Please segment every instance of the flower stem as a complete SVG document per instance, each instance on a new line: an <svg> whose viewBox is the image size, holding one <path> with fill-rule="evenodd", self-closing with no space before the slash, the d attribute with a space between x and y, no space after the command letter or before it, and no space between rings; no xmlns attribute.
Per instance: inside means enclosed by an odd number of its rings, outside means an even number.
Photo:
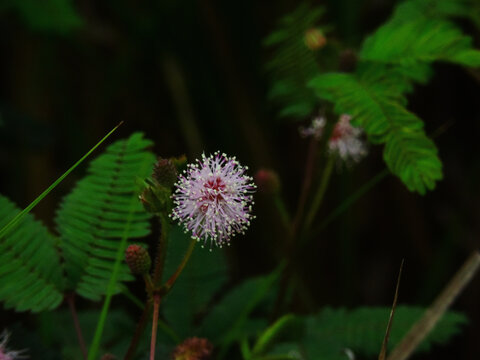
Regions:
<svg viewBox="0 0 480 360"><path fill-rule="evenodd" d="M152 304L149 300L144 308L144 309L140 319L135 330L135 332L128 349L126 354L123 360L129 360L133 358L134 354L144 330L148 320Z"/></svg>
<svg viewBox="0 0 480 360"><path fill-rule="evenodd" d="M314 166L317 152L318 140L313 136L310 142L307 156L307 160L305 170L304 180L302 186L300 197L295 217L293 221L292 230L293 239L295 235L302 218L308 194L311 186L313 176Z"/></svg>
<svg viewBox="0 0 480 360"><path fill-rule="evenodd" d="M274 194L273 199L275 206L276 207L283 225L288 232L289 234L292 230L291 225L291 221L290 216L287 210L284 202L282 198L279 194Z"/></svg>
<svg viewBox="0 0 480 360"><path fill-rule="evenodd" d="M153 312L152 331L151 341L150 348L150 360L154 360L155 358L155 350L157 334L158 323L159 307L161 299L159 294L155 294L153 298L153 304L154 308Z"/></svg>
<svg viewBox="0 0 480 360"><path fill-rule="evenodd" d="M313 220L323 200L325 192L327 188L335 161L335 156L330 156L327 161L319 186L316 193L315 193L313 201L305 220L305 224L304 228L307 229L310 227Z"/></svg>
<svg viewBox="0 0 480 360"><path fill-rule="evenodd" d="M168 222L168 218L163 214L159 216L160 220L161 232L157 247L157 251L155 259L155 266L153 274L153 286L159 286L162 279L163 271L165 262L167 243L167 236L169 223Z"/></svg>
<svg viewBox="0 0 480 360"><path fill-rule="evenodd" d="M198 241L194 239L192 239L182 261L177 268L175 272L163 286L162 289L162 293L163 295L169 292L172 287L179 276L185 267L185 266L189 260L194 249L195 245Z"/></svg>
<svg viewBox="0 0 480 360"><path fill-rule="evenodd" d="M73 320L75 329L77 336L80 348L84 359L87 359L87 352L85 342L82 333L77 314L75 303L75 295L76 294L73 293L65 295L65 299L69 306L70 311L72 315Z"/></svg>

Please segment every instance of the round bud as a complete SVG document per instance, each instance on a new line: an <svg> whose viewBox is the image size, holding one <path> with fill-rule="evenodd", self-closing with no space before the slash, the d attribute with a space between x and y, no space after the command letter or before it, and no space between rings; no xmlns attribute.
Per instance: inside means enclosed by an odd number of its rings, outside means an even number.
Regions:
<svg viewBox="0 0 480 360"><path fill-rule="evenodd" d="M204 338L193 337L187 339L173 350L171 357L174 360L209 360L212 353L213 346L208 340Z"/></svg>
<svg viewBox="0 0 480 360"><path fill-rule="evenodd" d="M153 173L152 177L161 185L166 187L171 188L177 180L178 174L176 167L174 163L171 159L167 159L159 158L157 162L154 166Z"/></svg>
<svg viewBox="0 0 480 360"><path fill-rule="evenodd" d="M320 29L316 28L311 28L306 31L304 36L304 40L305 44L310 50L314 51L318 50L322 48L326 45L327 41L327 40L323 33Z"/></svg>
<svg viewBox="0 0 480 360"><path fill-rule="evenodd" d="M146 274L149 272L151 265L151 259L146 249L141 246L136 244L131 244L126 250L125 254L125 258L126 262L130 269L133 274L137 275L141 275Z"/></svg>
<svg viewBox="0 0 480 360"><path fill-rule="evenodd" d="M279 192L280 188L280 181L278 175L273 170L267 169L260 169L254 176L254 180L257 186L260 193L269 194L274 194Z"/></svg>

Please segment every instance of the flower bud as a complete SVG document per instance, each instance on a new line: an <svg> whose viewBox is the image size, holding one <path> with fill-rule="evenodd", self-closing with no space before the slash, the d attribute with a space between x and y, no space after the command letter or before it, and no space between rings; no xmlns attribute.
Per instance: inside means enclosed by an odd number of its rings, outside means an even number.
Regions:
<svg viewBox="0 0 480 360"><path fill-rule="evenodd" d="M195 337L187 339L181 344L176 347L173 351L171 356L172 360L209 360L213 349L213 346L207 339Z"/></svg>
<svg viewBox="0 0 480 360"><path fill-rule="evenodd" d="M159 158L157 162L154 166L153 173L152 177L161 185L166 187L171 188L177 180L178 174L177 169L172 159L167 159Z"/></svg>
<svg viewBox="0 0 480 360"><path fill-rule="evenodd" d="M327 40L323 33L320 29L316 28L311 28L306 31L304 37L304 42L307 47L308 48L313 51L319 50L325 46L327 42Z"/></svg>
<svg viewBox="0 0 480 360"><path fill-rule="evenodd" d="M130 269L133 274L137 275L141 275L146 274L149 272L151 265L151 259L146 249L141 246L136 244L131 244L126 250L125 254L125 258L126 262Z"/></svg>
<svg viewBox="0 0 480 360"><path fill-rule="evenodd" d="M260 169L254 176L254 180L257 186L260 193L269 194L274 194L279 192L280 188L280 181L277 173L272 170L268 169Z"/></svg>
<svg viewBox="0 0 480 360"><path fill-rule="evenodd" d="M339 67L340 71L347 72L352 72L355 70L357 62L358 61L357 56L354 50L350 49L346 49L340 53L339 60Z"/></svg>

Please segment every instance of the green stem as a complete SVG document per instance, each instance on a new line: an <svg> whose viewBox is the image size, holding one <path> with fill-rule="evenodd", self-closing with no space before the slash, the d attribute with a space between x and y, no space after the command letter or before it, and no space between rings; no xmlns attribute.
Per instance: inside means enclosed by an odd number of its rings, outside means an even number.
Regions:
<svg viewBox="0 0 480 360"><path fill-rule="evenodd" d="M282 223L287 231L290 233L292 230L291 225L291 221L290 216L286 208L285 204L283 200L279 194L275 194L274 196L273 194L273 200L281 219Z"/></svg>
<svg viewBox="0 0 480 360"><path fill-rule="evenodd" d="M9 222L0 230L0 239L4 237L13 227L19 223L24 216L28 213L47 195L66 177L79 165L98 147L124 122L121 122L113 129L92 148L79 160L43 192L33 201L24 209L19 213Z"/></svg>
<svg viewBox="0 0 480 360"><path fill-rule="evenodd" d="M294 318L294 315L288 314L283 316L279 319L272 325L265 330L259 338L253 348L252 353L253 357L261 355L274 339L276 335L286 327Z"/></svg>
<svg viewBox="0 0 480 360"><path fill-rule="evenodd" d="M192 254L196 243L197 243L197 240L193 239L192 239L182 261L177 268L175 272L163 286L162 289L162 295L166 294L170 291L178 277L184 269Z"/></svg>
<svg viewBox="0 0 480 360"><path fill-rule="evenodd" d="M319 226L315 228L313 232L314 234L318 233L339 216L344 212L365 194L384 179L391 172L387 169L384 169L363 185L345 200L332 212L321 222Z"/></svg>
<svg viewBox="0 0 480 360"><path fill-rule="evenodd" d="M314 219L323 200L326 189L327 189L336 158L334 156L330 156L327 161L321 180L321 181L316 193L315 193L313 201L309 211L306 217L304 229L308 229L310 227L313 220Z"/></svg>

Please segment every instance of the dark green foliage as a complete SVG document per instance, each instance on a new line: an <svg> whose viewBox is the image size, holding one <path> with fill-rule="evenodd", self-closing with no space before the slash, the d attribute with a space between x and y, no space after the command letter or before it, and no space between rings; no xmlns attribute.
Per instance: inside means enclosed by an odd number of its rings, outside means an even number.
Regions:
<svg viewBox="0 0 480 360"><path fill-rule="evenodd" d="M317 26L325 9L319 7L313 8L303 3L295 11L281 19L277 30L265 39L264 44L268 47L274 49L272 59L266 66L272 81L268 97L276 102L281 108L278 114L282 117L304 117L310 115L318 106L318 100L313 92L306 87L306 83L314 76L319 73L319 66L316 59L316 53L308 48L304 43L305 32L309 29Z"/></svg>
<svg viewBox="0 0 480 360"><path fill-rule="evenodd" d="M65 34L79 28L83 25L83 21L74 8L72 0L45 0L41 1L35 0L24 0L20 1L14 0L9 0L3 6L8 9L9 7L15 9L25 23L34 30L55 33Z"/></svg>
<svg viewBox="0 0 480 360"><path fill-rule="evenodd" d="M114 264L119 252L123 253L126 247L126 238L141 238L150 232L149 220L150 216L143 208L139 200L135 182L136 177L144 178L150 174L156 157L146 149L152 145L151 141L143 139L142 134L136 133L126 140L120 140L108 147L104 154L92 161L89 167L87 176L78 183L73 191L64 199L56 218L56 222L61 241L60 244L64 258L68 281L68 289L73 290L85 297L97 301L104 294L111 275ZM126 264L122 263L118 281L132 280L132 276Z"/></svg>
<svg viewBox="0 0 480 360"><path fill-rule="evenodd" d="M384 154L384 160L391 171L400 178L411 191L417 191L423 195L427 189L433 189L437 180L442 178L441 163L437 155L437 150L434 144L425 134L423 130L423 122L412 113L405 109L399 101L395 101L399 94L395 92L395 86L381 79L361 79L352 74L331 73L319 76L310 83L320 97L335 102L335 111L340 114L347 113L353 117L355 124L364 128L372 143L386 143Z"/></svg>
<svg viewBox="0 0 480 360"><path fill-rule="evenodd" d="M378 355L384 335L390 312L390 308L361 308L349 311L344 309L336 309L326 308L316 315L305 319L305 336L302 340L302 344L308 359L341 360L345 359L344 349L350 349L355 353L373 357ZM458 313L450 312L446 314L417 351L427 351L432 344L444 342L460 331L460 326L466 322L465 317ZM396 311L389 343L389 350L399 342L409 329L422 315L425 309L418 307L399 306Z"/></svg>
<svg viewBox="0 0 480 360"><path fill-rule="evenodd" d="M217 346L221 355L224 355L225 351L235 340L243 337L244 332L248 327L256 324L248 321L251 313L265 298L271 290L274 283L278 277L278 272L274 272L267 276L250 279L236 287L224 296L220 301L205 318L199 330L199 334L209 339L213 344ZM256 330L256 325L252 327Z"/></svg>
<svg viewBox="0 0 480 360"><path fill-rule="evenodd" d="M42 224L34 219L32 215L27 214L17 226L15 231L11 232L0 240L0 298L6 308L13 308L18 311L30 310L36 312L54 309L62 302L63 297L62 292L64 285L64 281L60 259L55 239ZM10 221L20 210L12 203L4 197L0 195L0 228Z"/></svg>
<svg viewBox="0 0 480 360"><path fill-rule="evenodd" d="M197 244L189 261L170 292L162 303L162 309L165 319L181 338L196 335L193 330L198 316L204 314L214 295L227 280L227 267L223 252L219 251L208 251ZM164 276L165 282L173 274L182 258L190 241L190 236L184 233L181 227L176 225L171 228L169 238Z"/></svg>

